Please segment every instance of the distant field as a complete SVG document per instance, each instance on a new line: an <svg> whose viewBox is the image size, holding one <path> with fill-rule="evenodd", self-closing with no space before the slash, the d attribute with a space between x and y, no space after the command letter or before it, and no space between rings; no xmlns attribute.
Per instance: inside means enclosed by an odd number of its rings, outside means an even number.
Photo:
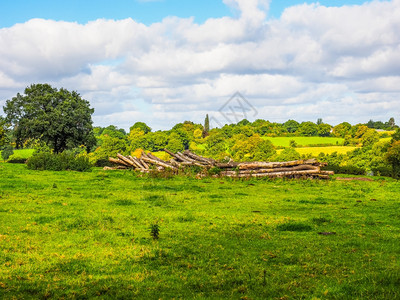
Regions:
<svg viewBox="0 0 400 300"><path fill-rule="evenodd" d="M265 139L269 140L276 146L286 147L290 146L290 141L293 140L299 145L305 146L312 145L339 145L337 146L343 145L344 139L340 138L332 137L263 137L263 139Z"/></svg>
<svg viewBox="0 0 400 300"><path fill-rule="evenodd" d="M17 149L15 150L14 151L14 156L20 157L23 158L27 158L31 157L34 151L34 149Z"/></svg>
<svg viewBox="0 0 400 300"><path fill-rule="evenodd" d="M303 154L311 154L315 156L319 155L321 152L327 154L331 154L335 152L339 154L345 154L350 151L351 151L357 148L356 147L338 146L332 146L328 147L311 147L297 148L295 149L298 153Z"/></svg>

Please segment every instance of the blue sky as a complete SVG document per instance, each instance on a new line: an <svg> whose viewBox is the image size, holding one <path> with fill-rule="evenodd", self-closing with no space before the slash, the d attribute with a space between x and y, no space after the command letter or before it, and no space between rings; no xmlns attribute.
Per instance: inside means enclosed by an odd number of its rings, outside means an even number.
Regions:
<svg viewBox="0 0 400 300"><path fill-rule="evenodd" d="M200 0L193 1L165 0L156 1L136 0L0 0L0 106L32 83L48 83L55 87L78 91L95 108L94 121L95 126L107 126L111 124L127 129L137 121L147 122L153 129L166 129L186 120L202 123L206 114L219 125L228 122L219 111L237 91L257 110L257 118L278 122L294 119L298 121L315 121L319 118L332 125L345 121L355 124L372 119L386 121L392 116L400 124L400 0L375 0L371 1L343 0L328 1L274 0Z"/></svg>
<svg viewBox="0 0 400 300"><path fill-rule="evenodd" d="M210 18L215 18L225 16L231 16L235 13L221 1L215 0L158 0L153 1L139 0L69 0L65 1L59 0L0 0L0 27L8 27L18 23L22 23L34 18L40 18L64 21L83 23L101 18L110 19L121 19L130 18L148 25L152 23L157 22L168 16L175 16L183 18L194 17L196 22L201 23ZM286 7L304 3L313 3L317 1L291 0L273 0L270 5L269 17L273 17L278 18ZM338 6L356 4L361 4L366 1L358 0L337 0L333 1L321 0L317 2L326 6Z"/></svg>

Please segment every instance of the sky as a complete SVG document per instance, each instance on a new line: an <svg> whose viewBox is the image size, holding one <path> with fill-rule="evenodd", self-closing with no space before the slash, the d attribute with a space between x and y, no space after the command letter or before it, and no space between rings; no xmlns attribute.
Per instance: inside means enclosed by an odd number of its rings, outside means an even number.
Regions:
<svg viewBox="0 0 400 300"><path fill-rule="evenodd" d="M284 122L289 119L300 121L315 121L319 118L332 125L345 121L355 124L372 119L386 121L392 116L400 125L400 0L353 1L349 0L326 1L274 0L112 0L58 1L52 0L0 0L0 106L30 85L36 83L48 83L55 87L78 91L84 99L89 100L95 111L93 118L95 126L107 126L111 124L127 129L137 121L145 122L155 130L170 128L177 123L187 120L202 123L206 114L210 115L212 126L219 126L245 118L253 121L260 118L276 122Z"/></svg>

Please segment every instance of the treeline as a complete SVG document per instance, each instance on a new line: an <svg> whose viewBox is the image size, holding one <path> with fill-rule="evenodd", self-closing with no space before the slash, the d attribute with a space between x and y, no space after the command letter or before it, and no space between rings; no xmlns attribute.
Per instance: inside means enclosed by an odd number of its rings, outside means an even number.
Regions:
<svg viewBox="0 0 400 300"><path fill-rule="evenodd" d="M283 123L271 122L261 119L251 122L245 119L235 124L226 125L221 128L210 129L208 115L202 125L187 121L177 124L169 130L154 131L144 122L135 122L128 132L113 125L106 127L93 127L91 116L94 111L87 100L82 99L78 92L54 88L47 84L33 84L25 89L23 94L19 93L4 105L5 118L0 117L0 148L3 159L6 160L12 153L14 148L36 148L35 158L37 162L28 164L37 169L73 169L86 170L89 163L99 166L108 164L108 158L120 154L139 155L143 151L150 151L168 160L168 155L163 151L164 147L176 152L188 149L199 154L221 160L252 161L281 161L299 159L300 155L296 150L296 142L292 141L290 146L279 152L267 137L302 136L341 137L344 145L358 146L356 150L345 155L334 154L321 157L340 171L352 173L372 172L398 175L397 170L400 163L399 152L400 135L393 117L387 122L371 121L365 124L352 125L346 122L333 126L325 123L319 118L316 123L310 121L300 123L292 119ZM380 141L380 137L389 137L389 132L378 133L377 129L388 130L397 130L390 141ZM13 161L20 161L17 156Z"/></svg>

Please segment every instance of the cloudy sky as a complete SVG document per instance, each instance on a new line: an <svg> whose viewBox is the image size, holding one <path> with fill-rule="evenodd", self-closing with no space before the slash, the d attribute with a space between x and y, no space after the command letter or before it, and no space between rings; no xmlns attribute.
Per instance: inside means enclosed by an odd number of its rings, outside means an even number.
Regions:
<svg viewBox="0 0 400 300"><path fill-rule="evenodd" d="M78 91L95 108L94 123L99 126L115 125L127 129L137 121L144 121L154 129L167 129L179 122L190 120L201 123L208 112L215 125L235 121L226 111L238 109L251 121L258 118L281 122L291 119L305 121L320 118L333 125L345 121L352 123L366 122L370 119L386 121L392 116L400 125L400 0L382 1L359 1L233 0L84 0L55 1L51 0L0 0L0 106L32 83L49 83L55 87ZM237 91L241 94L228 102Z"/></svg>

